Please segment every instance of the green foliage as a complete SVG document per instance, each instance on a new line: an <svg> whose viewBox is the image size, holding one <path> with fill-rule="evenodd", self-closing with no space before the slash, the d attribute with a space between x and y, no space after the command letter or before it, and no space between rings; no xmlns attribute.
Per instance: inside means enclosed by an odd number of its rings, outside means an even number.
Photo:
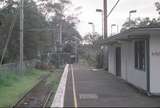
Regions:
<svg viewBox="0 0 160 108"><path fill-rule="evenodd" d="M85 35L83 39L84 43L86 43L86 45L81 46L80 50L81 58L84 59L85 59L85 60L88 64L92 66L96 66L97 63L96 56L101 50L102 36L100 36L100 35L96 33L92 34L88 33L90 34Z"/></svg>
<svg viewBox="0 0 160 108"><path fill-rule="evenodd" d="M80 59L81 59L87 63L88 64L92 66L96 66L97 61L96 60L97 50L90 45L83 45L82 47L81 45L80 52Z"/></svg>
<svg viewBox="0 0 160 108"><path fill-rule="evenodd" d="M0 76L0 87L3 86L9 86L15 81L17 81L19 76L16 75L16 74L9 72L11 73L7 72L2 73L1 71Z"/></svg>
<svg viewBox="0 0 160 108"><path fill-rule="evenodd" d="M159 28L160 26L160 18L155 18L151 19L148 17L144 18L137 18L134 20L130 20L130 24L129 25L129 20L128 18L126 22L124 22L124 25L123 23L122 27L121 31L124 31L129 29L132 28L146 27ZM155 2L156 11L157 11L159 15L160 13L160 2Z"/></svg>
<svg viewBox="0 0 160 108"><path fill-rule="evenodd" d="M18 74L14 72L1 72L0 75L0 107L10 107L8 106L12 107L16 102L17 101L28 91L39 81L41 76L44 75L48 74L50 72L39 71L41 70L31 69L33 70L29 71L22 75Z"/></svg>
<svg viewBox="0 0 160 108"><path fill-rule="evenodd" d="M56 41L59 34L59 27L56 25L62 24L62 35L63 43L68 40L69 40L73 39L76 35L76 37L81 38L79 32L75 29L77 17L67 16L64 14L67 9L71 3L69 0L59 0L59 2L55 3L54 3L50 0L37 0L36 2L33 0L25 0L24 5L24 59L27 60L31 59L36 58L39 53L42 54L42 53L50 51L51 48L52 50L54 46L57 41ZM13 20L15 17L17 12L19 13L19 7L18 9L19 2L15 0L0 0L0 5L2 5L2 7L0 11L0 20L3 19L3 25L0 29L0 55L2 55L2 52L5 46L7 38L8 38L9 29ZM12 35L6 52L5 57L3 62L5 63L18 61L19 59L19 46L20 40L19 42L20 22L19 24L20 16L18 14ZM47 28L53 28L54 31L48 31ZM41 30L37 30L37 31L34 29L43 29Z"/></svg>
<svg viewBox="0 0 160 108"><path fill-rule="evenodd" d="M21 76L22 77L26 76L24 77L29 76L35 76L39 74L40 72L41 74L41 72L35 69L30 70L26 71L23 75L18 73L18 72L11 71L13 72L6 70L8 69L4 69L4 70L0 72L0 87L3 86L10 86L15 82L19 81Z"/></svg>
<svg viewBox="0 0 160 108"><path fill-rule="evenodd" d="M155 6L158 13L160 14L160 2L155 2Z"/></svg>
<svg viewBox="0 0 160 108"><path fill-rule="evenodd" d="M61 71L62 72L57 72L56 70L53 72L52 73L48 78L46 82L46 85L49 85L47 84L52 85L53 91L56 91L58 87L59 83L63 70L62 68Z"/></svg>
<svg viewBox="0 0 160 108"><path fill-rule="evenodd" d="M122 31L124 31L129 29L130 28L134 28L149 27L153 27L151 28L156 27L160 27L159 19L154 19L156 18L151 19L148 17L144 18L136 18L135 20L131 20L129 25L129 20L126 21L122 26L121 32Z"/></svg>
<svg viewBox="0 0 160 108"><path fill-rule="evenodd" d="M86 35L85 35L83 39L85 42L86 43L93 45L95 45L93 44L102 38L103 37L96 33L93 34L89 33Z"/></svg>
<svg viewBox="0 0 160 108"><path fill-rule="evenodd" d="M90 34L85 35L83 39L84 42L88 44L89 47L90 45L92 49L95 50L95 53L99 53L97 52L101 51L101 45L103 38L102 36L96 33L92 34L88 33Z"/></svg>
<svg viewBox="0 0 160 108"><path fill-rule="evenodd" d="M47 32L29 32L30 29L38 28L42 28L47 26L47 23L44 16L40 13L35 2L31 0L25 0L24 15L25 13L24 20L24 59L31 59L36 57L37 55L38 50L40 50L44 45L45 47L46 43L49 43L49 36ZM19 12L18 7L18 2L12 2L6 1L6 6L5 6L1 9L1 13L5 18L4 26L0 31L1 34L0 39L1 40L0 45L1 55L3 50L5 45L6 45L6 40L8 37L9 29L11 25L12 22L13 24L13 19L17 16L17 17L12 34L8 47L7 51L5 55L5 61L3 62L14 62L18 60L19 58L19 27L19 14L16 13Z"/></svg>
<svg viewBox="0 0 160 108"><path fill-rule="evenodd" d="M63 51L66 53L73 53L73 48L75 48L71 45L73 44L68 43L64 46Z"/></svg>
<svg viewBox="0 0 160 108"><path fill-rule="evenodd" d="M46 15L47 14L51 13L55 13L57 17L57 15L63 16L64 14L65 9L66 11L66 6L72 3L68 0L59 0L59 2L54 2L51 0L37 0L38 4L39 4L38 7L42 13Z"/></svg>

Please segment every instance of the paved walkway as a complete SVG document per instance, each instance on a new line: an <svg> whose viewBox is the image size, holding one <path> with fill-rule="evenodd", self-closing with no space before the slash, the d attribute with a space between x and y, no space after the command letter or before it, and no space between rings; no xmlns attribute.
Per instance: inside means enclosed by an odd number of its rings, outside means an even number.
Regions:
<svg viewBox="0 0 160 108"><path fill-rule="evenodd" d="M73 65L73 69L75 84L75 93L74 95L74 90L72 73L71 69L71 67L68 75L68 79L66 89L64 104L67 107L76 107L74 106L83 107L89 107L87 106L94 107L105 107L132 107L160 107L160 97L149 97L145 95L140 93L134 88L125 83L123 80L118 79L114 76L102 70L97 70L91 69L91 67L86 66L82 64L77 64L79 65Z"/></svg>

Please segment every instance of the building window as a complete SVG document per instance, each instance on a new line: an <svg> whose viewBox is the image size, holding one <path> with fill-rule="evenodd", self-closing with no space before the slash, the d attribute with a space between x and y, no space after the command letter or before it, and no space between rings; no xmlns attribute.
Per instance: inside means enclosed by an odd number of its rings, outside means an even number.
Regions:
<svg viewBox="0 0 160 108"><path fill-rule="evenodd" d="M135 67L136 69L145 70L145 40L138 40L140 41L135 41Z"/></svg>

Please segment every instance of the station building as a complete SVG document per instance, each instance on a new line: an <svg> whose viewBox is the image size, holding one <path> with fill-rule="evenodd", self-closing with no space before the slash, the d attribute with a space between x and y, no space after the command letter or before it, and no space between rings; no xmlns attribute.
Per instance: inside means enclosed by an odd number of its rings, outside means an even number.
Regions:
<svg viewBox="0 0 160 108"><path fill-rule="evenodd" d="M106 41L105 39L105 43L108 47L108 71L113 74L125 80L129 83L137 87L138 88L145 90L147 93L156 95L160 95L160 28L136 28L134 29L130 29L124 32L122 32L113 36L110 36Z"/></svg>

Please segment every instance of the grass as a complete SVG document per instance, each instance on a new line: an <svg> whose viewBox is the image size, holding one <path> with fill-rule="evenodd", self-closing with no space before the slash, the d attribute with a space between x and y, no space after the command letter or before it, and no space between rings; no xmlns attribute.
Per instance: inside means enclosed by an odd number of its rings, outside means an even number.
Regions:
<svg viewBox="0 0 160 108"><path fill-rule="evenodd" d="M62 69L57 69L59 70L55 70L48 78L46 84L51 84L52 87L54 92L56 92L56 91L58 87L61 76L61 75L63 71Z"/></svg>
<svg viewBox="0 0 160 108"><path fill-rule="evenodd" d="M32 70L31 70L22 75L17 75L16 73L12 72L6 72L2 73L1 71L0 76L0 107L8 107L14 105L16 101L18 101L20 97L21 97L35 85L40 80L39 77L43 75L50 73L48 72L41 71L39 70L34 69Z"/></svg>

